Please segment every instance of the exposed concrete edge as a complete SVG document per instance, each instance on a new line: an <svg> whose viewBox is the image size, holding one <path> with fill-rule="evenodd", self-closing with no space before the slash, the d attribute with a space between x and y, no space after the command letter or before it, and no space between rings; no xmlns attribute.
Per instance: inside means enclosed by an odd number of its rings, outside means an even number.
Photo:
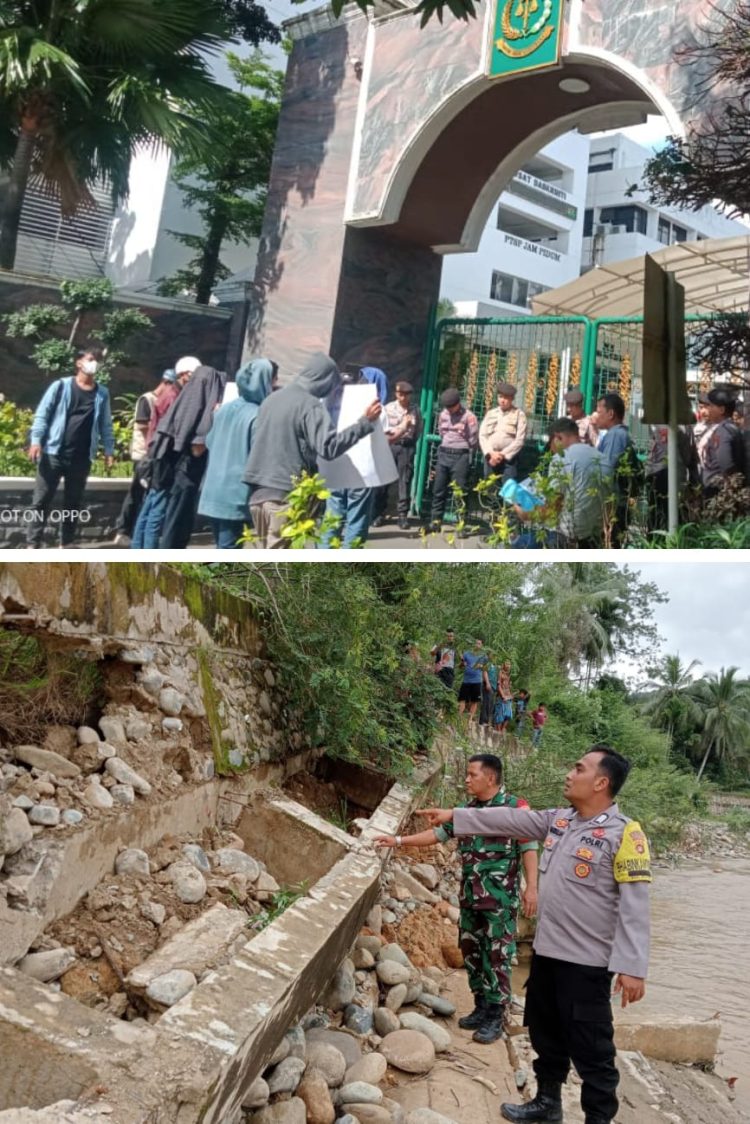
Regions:
<svg viewBox="0 0 750 1124"><path fill-rule="evenodd" d="M342 835L349 851L273 924L245 944L230 962L211 973L153 1027L136 1027L98 1011L93 1011L11 969L0 969L0 1033L24 1035L26 1051L37 1046L59 1061L68 1049L75 1060L85 1056L86 1067L79 1078L83 1083L92 1071L107 1088L107 1101L115 1106L115 1119L121 1124L233 1124L238 1119L244 1094L265 1066L287 1028L309 1009L352 945L366 915L377 898L384 854L374 852L366 841L356 840L292 801L277 800L281 814L300 816L322 833ZM394 784L373 815L370 828L375 832L397 830L409 817L423 788L432 784L442 765L432 760L416 773L410 785ZM197 793L206 800L206 809L217 801L222 782L215 781L183 795L186 800ZM162 818L156 838L165 833ZM33 1018L19 1013L37 1011Z"/></svg>

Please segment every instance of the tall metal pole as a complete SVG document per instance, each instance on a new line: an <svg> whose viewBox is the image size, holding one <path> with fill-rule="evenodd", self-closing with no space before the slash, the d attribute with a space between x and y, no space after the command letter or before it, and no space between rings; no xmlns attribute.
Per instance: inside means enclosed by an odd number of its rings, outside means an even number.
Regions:
<svg viewBox="0 0 750 1124"><path fill-rule="evenodd" d="M679 462L678 439L678 395L677 391L679 370L678 342L675 338L676 331L684 331L684 327L678 312L679 295L677 281L672 273L666 275L667 289L667 326L668 340L667 365L669 389L668 398L668 444L667 448L668 492L668 531L671 535L677 531L679 516Z"/></svg>

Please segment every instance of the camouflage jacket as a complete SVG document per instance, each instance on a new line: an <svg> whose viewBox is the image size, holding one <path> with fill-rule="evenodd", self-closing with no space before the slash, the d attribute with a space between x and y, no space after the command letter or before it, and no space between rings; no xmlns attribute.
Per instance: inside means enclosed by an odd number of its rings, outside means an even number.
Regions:
<svg viewBox="0 0 750 1124"><path fill-rule="evenodd" d="M517 909L519 897L520 856L523 851L537 851L537 844L532 841L513 839L503 836L472 835L459 839L458 849L462 863L460 900L462 908L475 910L498 909ZM529 809L526 799L507 794L502 787L490 801L471 800L465 807L475 809L502 807ZM444 842L453 837L453 824L449 823L434 830L439 841Z"/></svg>

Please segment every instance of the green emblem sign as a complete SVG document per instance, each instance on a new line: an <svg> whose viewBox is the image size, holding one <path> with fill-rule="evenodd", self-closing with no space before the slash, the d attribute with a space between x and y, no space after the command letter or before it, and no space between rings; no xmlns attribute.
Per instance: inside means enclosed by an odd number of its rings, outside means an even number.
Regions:
<svg viewBox="0 0 750 1124"><path fill-rule="evenodd" d="M495 17L488 72L490 77L508 76L558 64L563 20L563 0L496 0Z"/></svg>

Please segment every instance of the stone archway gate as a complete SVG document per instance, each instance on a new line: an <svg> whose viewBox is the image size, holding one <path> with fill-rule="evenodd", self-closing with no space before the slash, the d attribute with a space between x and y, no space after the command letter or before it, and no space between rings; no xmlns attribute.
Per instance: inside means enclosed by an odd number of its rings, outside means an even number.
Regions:
<svg viewBox="0 0 750 1124"><path fill-rule="evenodd" d="M449 17L421 28L410 0L381 0L368 16L352 5L336 21L327 7L299 17L286 26L293 39L256 274L256 297L250 320L248 353L266 353L280 363L285 380L293 376L313 349L328 351L339 361L381 365L391 378L419 380L430 309L438 297L442 253L473 250L500 190L527 158L556 136L576 127L589 131L635 124L651 112L662 112L677 135L691 114L698 67L682 68L673 60L675 46L692 41L712 10L707 0L686 0L678 5L659 0L493 0L468 24ZM508 27L532 46L552 27L536 53L497 77L498 43Z"/></svg>

